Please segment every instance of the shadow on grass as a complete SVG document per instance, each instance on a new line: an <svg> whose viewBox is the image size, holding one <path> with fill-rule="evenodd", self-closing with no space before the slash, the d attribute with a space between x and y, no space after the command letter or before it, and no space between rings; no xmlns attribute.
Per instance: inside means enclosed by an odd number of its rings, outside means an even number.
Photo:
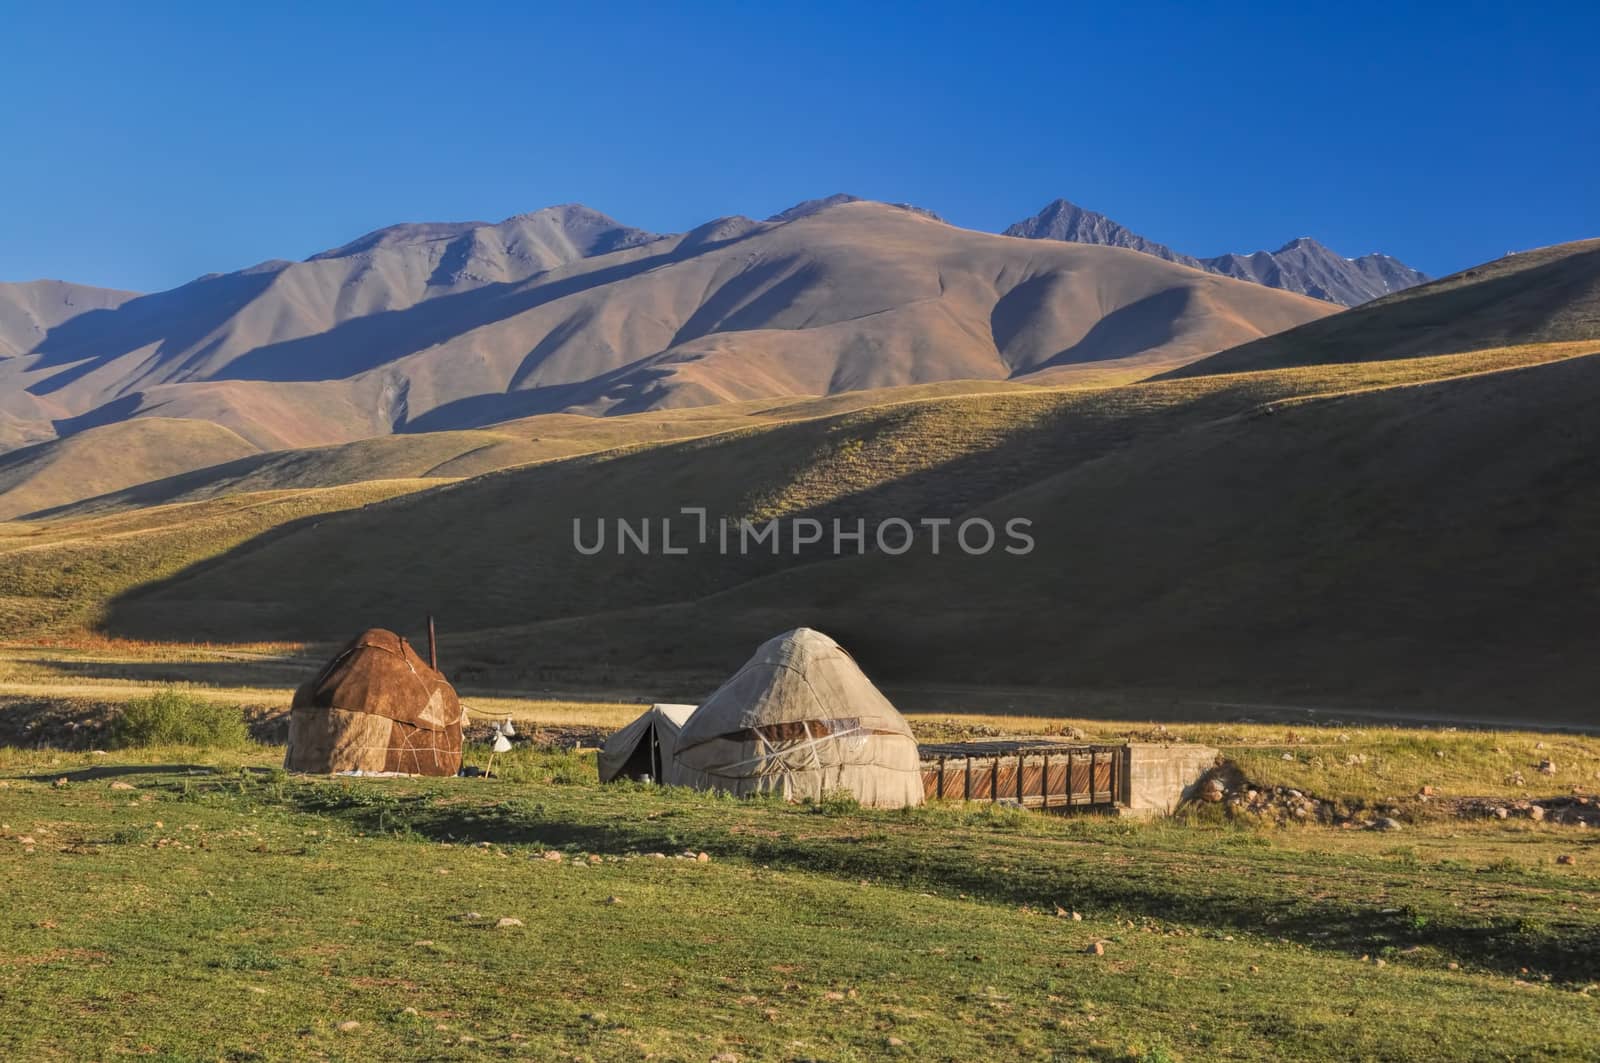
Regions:
<svg viewBox="0 0 1600 1063"><path fill-rule="evenodd" d="M221 773L217 767L197 764L129 764L111 765L68 771L50 771L22 777L29 781L40 782L52 782L63 779L70 783L80 783L138 775L217 776ZM254 776L269 776L275 774L278 769L262 767L244 767L235 769L230 767L226 772L236 778L242 772Z"/></svg>
<svg viewBox="0 0 1600 1063"><path fill-rule="evenodd" d="M604 853L698 850L775 868L831 875L850 880L872 878L906 887L1050 911L1056 903L1125 917L1140 917L1279 938L1322 950L1374 955L1414 945L1433 949L1456 961L1509 974L1535 971L1573 982L1600 978L1600 925L1562 916L1554 904L1534 915L1472 913L1453 906L1450 897L1430 896L1426 882L1387 881L1385 898L1334 895L1342 886L1334 877L1309 889L1304 876L1265 866L1235 876L1216 869L1199 853L1188 866L1175 866L1164 851L1107 864L1099 847L1083 844L1081 860L1058 845L1006 849L984 860L959 843L926 845L927 836L896 837L884 824L862 820L860 831L832 836L779 823L757 835L690 821L690 816L668 814L657 818L593 818L520 802L469 806L440 803L437 794L396 794L344 787L308 786L282 792L282 800L297 810L338 817L368 831L409 833L429 840L565 848ZM854 819L819 819L819 824L854 825ZM1403 886L1413 887L1409 899L1398 896Z"/></svg>

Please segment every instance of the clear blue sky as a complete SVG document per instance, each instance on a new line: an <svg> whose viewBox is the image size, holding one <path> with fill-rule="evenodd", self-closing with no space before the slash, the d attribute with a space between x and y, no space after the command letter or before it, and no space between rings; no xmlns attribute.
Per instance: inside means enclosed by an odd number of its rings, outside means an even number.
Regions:
<svg viewBox="0 0 1600 1063"><path fill-rule="evenodd" d="M765 216L798 200L840 190L923 205L964 226L995 231L1062 195L1194 255L1270 247L1309 234L1350 256L1379 248L1437 275L1520 248L1600 234L1600 4L1364 4L1098 5L679 4L58 4L0 0L0 280L52 277L149 291L270 258L299 258L398 220L496 219L554 203L579 200L638 227L673 232L725 213Z"/></svg>

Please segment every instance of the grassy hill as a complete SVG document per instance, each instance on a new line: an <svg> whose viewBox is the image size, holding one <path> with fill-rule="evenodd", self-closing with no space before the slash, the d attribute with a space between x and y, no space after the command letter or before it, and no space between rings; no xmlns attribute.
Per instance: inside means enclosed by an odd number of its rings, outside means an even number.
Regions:
<svg viewBox="0 0 1600 1063"><path fill-rule="evenodd" d="M532 462L700 436L898 402L950 395L1033 391L1032 385L997 381L954 381L787 401L758 400L608 417L547 413L471 431L431 432L373 437L339 445L275 451L217 463L219 458L251 447L224 428L203 422L148 418L107 426L0 458L0 518L29 515L59 518L200 500L238 493L328 487L377 480L461 478ZM108 491L109 484L136 485Z"/></svg>
<svg viewBox="0 0 1600 1063"><path fill-rule="evenodd" d="M334 638L374 622L402 625L431 610L456 634L450 658L501 681L613 667L710 673L731 667L766 633L807 622L838 634L881 679L1183 690L1298 701L1586 714L1593 675L1581 662L1598 583L1581 530L1593 526L1593 431L1580 411L1600 385L1600 364L1584 345L1546 345L1434 358L1300 368L1085 391L1051 390L928 399L507 470L348 512L231 549L213 562L120 596L107 612L108 630L139 637ZM1038 546L1031 556L826 558L815 550L761 556L577 556L571 543L574 518L660 519L692 504L729 517L810 516L820 518L1029 517Z"/></svg>
<svg viewBox="0 0 1600 1063"><path fill-rule="evenodd" d="M1174 377L1252 371L1290 366L1380 360L1471 351L1498 345L1587 341L1600 337L1600 240L1586 240L1522 252L1368 303L1353 310L1245 344L1169 372Z"/></svg>
<svg viewBox="0 0 1600 1063"><path fill-rule="evenodd" d="M57 522L0 523L0 638L82 628L98 622L109 600L130 589L167 578L247 542L303 524L314 532L319 518L340 509L362 506L429 485L427 481L390 480L316 490L259 492L216 499Z"/></svg>
<svg viewBox="0 0 1600 1063"><path fill-rule="evenodd" d="M203 465L213 465L257 453L255 447L229 429L203 421L143 417L133 421L107 425L75 435L0 455L0 520L6 520L187 471Z"/></svg>

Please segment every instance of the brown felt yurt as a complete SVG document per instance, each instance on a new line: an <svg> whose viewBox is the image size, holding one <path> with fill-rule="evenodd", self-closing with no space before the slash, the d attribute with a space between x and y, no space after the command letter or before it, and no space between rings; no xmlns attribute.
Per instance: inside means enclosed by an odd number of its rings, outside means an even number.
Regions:
<svg viewBox="0 0 1600 1063"><path fill-rule="evenodd" d="M834 792L846 792L868 807L899 807L923 803L924 791L918 748L907 722L836 641L811 628L798 628L764 642L751 659L688 717L675 737L673 758L676 766L665 782L738 794L773 792L790 799L818 799Z"/></svg>
<svg viewBox="0 0 1600 1063"><path fill-rule="evenodd" d="M317 773L360 772L452 776L460 771L464 713L455 691L439 672L430 667L403 638L393 632L375 628L364 632L345 646L315 677L298 689L292 702L285 767L291 771Z"/></svg>

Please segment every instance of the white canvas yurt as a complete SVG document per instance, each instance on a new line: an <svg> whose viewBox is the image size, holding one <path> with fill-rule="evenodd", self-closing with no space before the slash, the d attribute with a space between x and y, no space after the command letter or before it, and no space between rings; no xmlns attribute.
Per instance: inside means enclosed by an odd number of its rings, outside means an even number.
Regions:
<svg viewBox="0 0 1600 1063"><path fill-rule="evenodd" d="M648 778L660 784L671 784L677 736L683 724L696 709L693 705L669 704L655 704L639 717L609 737L598 755L599 780L603 783L619 779L642 780Z"/></svg>
<svg viewBox="0 0 1600 1063"><path fill-rule="evenodd" d="M918 751L908 723L862 672L850 655L827 635L801 627L771 639L684 722L676 737L676 770L669 774L673 783L741 794L772 792L791 799L816 798L846 790L865 806L892 807L920 804L924 796Z"/></svg>

